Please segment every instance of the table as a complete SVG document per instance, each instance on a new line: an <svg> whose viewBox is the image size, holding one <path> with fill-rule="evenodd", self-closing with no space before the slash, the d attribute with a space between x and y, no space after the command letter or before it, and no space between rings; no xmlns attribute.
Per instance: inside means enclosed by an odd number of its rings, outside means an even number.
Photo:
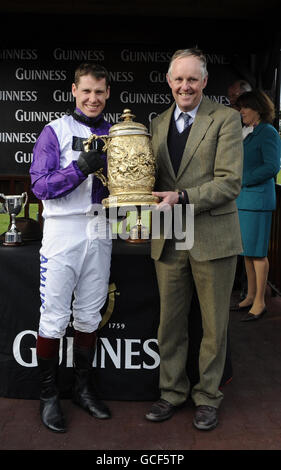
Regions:
<svg viewBox="0 0 281 470"><path fill-rule="evenodd" d="M94 379L98 385L98 393L103 399L114 400L153 400L159 397L158 385L159 365L160 361L157 344L157 331L159 320L159 297L154 265L150 257L150 243L134 245L119 239L113 241L113 250L108 299L102 311L103 321L98 333L97 349L93 366ZM0 396L14 398L35 399L39 398L39 375L36 357L36 340L39 321L40 298L39 293L39 256L40 242L27 242L22 247L8 247L0 246ZM202 333L200 310L196 294L192 301L190 320L191 341L187 366L188 374L192 383L198 381L198 355ZM61 340L60 363L60 387L62 399L71 397L72 375L72 357L73 329L70 321L65 337ZM229 345L222 384L231 378L232 371Z"/></svg>

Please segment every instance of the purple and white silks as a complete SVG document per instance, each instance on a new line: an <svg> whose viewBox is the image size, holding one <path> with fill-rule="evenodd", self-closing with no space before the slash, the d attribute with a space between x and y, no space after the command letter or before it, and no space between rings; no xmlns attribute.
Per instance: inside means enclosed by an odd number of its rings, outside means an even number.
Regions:
<svg viewBox="0 0 281 470"><path fill-rule="evenodd" d="M92 203L100 203L102 199L108 196L108 190L104 187L99 179L92 175L85 177L78 167L77 162L80 152L72 149L73 136L86 139L93 133L100 135L107 135L111 126L108 122L103 119L97 121L98 127L94 128L90 128L86 124L78 122L72 116L66 115L45 126L40 135L34 147L33 154L33 161L30 168L32 190L36 197L43 201L44 210L43 215L44 217L64 215L84 214L90 211ZM106 155L103 156L106 162Z"/></svg>

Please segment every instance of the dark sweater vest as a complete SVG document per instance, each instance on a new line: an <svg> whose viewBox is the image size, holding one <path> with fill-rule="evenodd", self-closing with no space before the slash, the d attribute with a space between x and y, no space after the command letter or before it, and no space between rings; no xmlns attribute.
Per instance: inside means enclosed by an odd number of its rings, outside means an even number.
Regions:
<svg viewBox="0 0 281 470"><path fill-rule="evenodd" d="M183 153L185 148L186 142L190 132L192 124L189 126L181 133L177 129L174 117L172 117L169 129L167 142L168 146L169 153L172 165L176 176L178 172L182 158Z"/></svg>

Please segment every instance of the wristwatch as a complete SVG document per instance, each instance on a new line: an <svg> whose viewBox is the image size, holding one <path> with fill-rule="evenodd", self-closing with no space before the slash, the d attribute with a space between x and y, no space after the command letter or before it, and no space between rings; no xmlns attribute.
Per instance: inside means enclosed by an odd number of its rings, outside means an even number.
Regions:
<svg viewBox="0 0 281 470"><path fill-rule="evenodd" d="M185 190L181 190L183 191L178 191L178 196L179 196L178 200L178 204L189 204L189 199L187 193L187 191Z"/></svg>
<svg viewBox="0 0 281 470"><path fill-rule="evenodd" d="M178 191L178 204L184 204L184 195L183 191Z"/></svg>

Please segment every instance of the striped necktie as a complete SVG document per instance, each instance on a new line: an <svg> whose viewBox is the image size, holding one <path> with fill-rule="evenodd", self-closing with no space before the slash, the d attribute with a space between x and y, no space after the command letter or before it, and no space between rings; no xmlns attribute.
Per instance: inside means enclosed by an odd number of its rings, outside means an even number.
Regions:
<svg viewBox="0 0 281 470"><path fill-rule="evenodd" d="M182 111L182 115L184 120L184 131L189 125L190 115L187 113L183 113Z"/></svg>

